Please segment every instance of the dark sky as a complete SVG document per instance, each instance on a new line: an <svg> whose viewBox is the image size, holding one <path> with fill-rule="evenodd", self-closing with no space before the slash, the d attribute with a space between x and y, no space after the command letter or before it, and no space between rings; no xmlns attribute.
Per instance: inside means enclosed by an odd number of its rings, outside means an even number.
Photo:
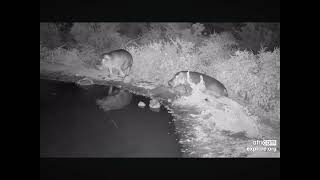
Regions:
<svg viewBox="0 0 320 180"><path fill-rule="evenodd" d="M113 21L148 22L152 21L173 22L194 22L205 21L210 22L214 21L219 22L225 22L244 21L248 22L252 21L269 22L275 22L280 21L280 1L272 0L261 0L251 1L247 0L243 1L210 1L196 0L174 1L170 0L148 1L134 0L136 1L104 0L40 0L40 20L50 21L55 20L72 21Z"/></svg>

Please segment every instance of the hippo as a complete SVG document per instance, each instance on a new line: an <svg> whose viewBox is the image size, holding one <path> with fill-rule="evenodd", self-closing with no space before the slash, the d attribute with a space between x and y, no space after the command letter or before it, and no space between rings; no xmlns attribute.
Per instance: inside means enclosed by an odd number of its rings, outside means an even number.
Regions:
<svg viewBox="0 0 320 180"><path fill-rule="evenodd" d="M211 94L217 97L219 97L223 96L228 97L228 93L227 90L223 84L214 78L204 74L198 72L188 71L181 71L177 73L176 73L172 79L168 81L169 88L170 87L174 89L178 87L180 87L181 90L181 85L191 88L191 84L195 84L197 85L202 81L205 87L204 92ZM187 87L186 90L188 89Z"/></svg>
<svg viewBox="0 0 320 180"><path fill-rule="evenodd" d="M133 59L131 54L127 51L123 49L119 49L107 53L103 53L101 56L101 60L97 66L97 69L100 70L106 70L106 75L109 76L117 76L123 78L129 75L129 73L131 69L133 63Z"/></svg>
<svg viewBox="0 0 320 180"><path fill-rule="evenodd" d="M118 77L123 79L127 76L128 76L132 66L133 62L133 58L131 54L127 51L123 49L119 49L107 53L103 53L101 56L101 61L98 63L97 68L99 70L105 70L106 74L106 76L111 77L117 76ZM109 86L109 95L113 90L113 86Z"/></svg>

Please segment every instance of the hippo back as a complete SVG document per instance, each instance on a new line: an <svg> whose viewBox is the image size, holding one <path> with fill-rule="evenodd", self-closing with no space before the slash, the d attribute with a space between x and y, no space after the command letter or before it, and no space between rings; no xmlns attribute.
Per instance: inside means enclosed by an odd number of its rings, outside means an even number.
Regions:
<svg viewBox="0 0 320 180"><path fill-rule="evenodd" d="M227 90L223 84L214 78L204 74L198 72L188 71L181 71L177 73L176 73L174 77L167 83L172 86L172 85L176 86L180 83L178 79L176 82L176 78L181 79L187 79L188 73L189 72L190 81L195 84L199 84L201 81L201 76L202 76L204 83L207 92L213 92L218 95L221 96L228 96ZM183 77L185 78L180 78Z"/></svg>

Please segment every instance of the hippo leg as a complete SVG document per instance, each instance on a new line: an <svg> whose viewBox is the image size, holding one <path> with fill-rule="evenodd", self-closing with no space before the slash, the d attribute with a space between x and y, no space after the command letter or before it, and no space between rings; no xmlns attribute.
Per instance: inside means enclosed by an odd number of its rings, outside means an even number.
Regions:
<svg viewBox="0 0 320 180"><path fill-rule="evenodd" d="M109 86L108 95L111 95L113 90L113 86L111 86L113 85Z"/></svg>
<svg viewBox="0 0 320 180"><path fill-rule="evenodd" d="M108 74L107 72L107 77L109 77L110 79L111 73L112 70L108 67L107 66L107 70Z"/></svg>

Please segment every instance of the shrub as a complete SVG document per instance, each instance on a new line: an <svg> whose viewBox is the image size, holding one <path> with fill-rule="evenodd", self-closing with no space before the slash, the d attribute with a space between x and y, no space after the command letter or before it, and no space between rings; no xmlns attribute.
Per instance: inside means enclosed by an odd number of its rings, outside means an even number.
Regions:
<svg viewBox="0 0 320 180"><path fill-rule="evenodd" d="M214 64L215 68L215 73L209 74L224 83L229 92L229 96L235 99L239 98L246 102L250 107L252 112L257 113L260 117L265 116L271 121L275 122L280 120L280 49L276 49L272 52L260 51L258 55L254 55L252 52L246 51L237 51L229 60L219 63Z"/></svg>
<svg viewBox="0 0 320 180"><path fill-rule="evenodd" d="M40 23L40 40L43 46L44 46L51 49L55 48L61 45L62 45L62 39L60 35L59 30L55 23Z"/></svg>
<svg viewBox="0 0 320 180"><path fill-rule="evenodd" d="M100 59L99 54L100 56L100 52L97 51L93 46L86 44L82 45L81 45L79 52L79 56L82 63L83 62L85 67L91 68L95 68L96 65Z"/></svg>
<svg viewBox="0 0 320 180"><path fill-rule="evenodd" d="M122 44L123 44L129 39L123 36L120 36L120 33L116 32L119 30L119 23L74 23L74 24L70 32L78 43L83 44L87 44L93 46L96 50L101 52L104 51L108 51L120 48Z"/></svg>
<svg viewBox="0 0 320 180"><path fill-rule="evenodd" d="M141 80L155 82L159 84L167 84L167 81L172 78L175 73L182 70L194 69L196 60L196 55L193 49L194 45L192 43L184 41L181 39L176 38L171 40L170 42L166 41L154 41L148 44L138 47L131 46L127 49L133 56L134 61L131 73L135 81Z"/></svg>
<svg viewBox="0 0 320 180"><path fill-rule="evenodd" d="M241 47L247 49L252 50L255 52L259 52L257 51L263 47L269 48L267 49L270 50L275 47L280 46L280 24L278 23L246 23L245 26L241 27L240 30L235 33L240 40L239 43Z"/></svg>
<svg viewBox="0 0 320 180"><path fill-rule="evenodd" d="M44 46L42 42L40 40L40 61L43 61L47 56L48 49Z"/></svg>
<svg viewBox="0 0 320 180"><path fill-rule="evenodd" d="M222 33L218 34L217 33L213 34L207 39L203 41L202 46L199 47L199 71L204 72L211 74L212 73L207 71L214 71L215 68L210 70L208 69L207 68L214 64L225 61L225 60L230 58L234 50L233 47L237 46L238 45L236 41L233 36L229 33ZM205 68L206 69L201 69L201 68Z"/></svg>
<svg viewBox="0 0 320 180"><path fill-rule="evenodd" d="M68 50L61 48L57 48L55 49L50 51L50 55L45 59L48 61L55 64L60 64L68 66L75 66L80 65L82 64L79 57L79 51L76 49Z"/></svg>
<svg viewBox="0 0 320 180"><path fill-rule="evenodd" d="M80 49L67 49L69 50L60 47L52 50L50 50L40 45L40 60L55 64L62 64L68 66L83 66L89 68L94 68L96 64L99 59L99 55L93 47L89 45L84 45L80 46Z"/></svg>

